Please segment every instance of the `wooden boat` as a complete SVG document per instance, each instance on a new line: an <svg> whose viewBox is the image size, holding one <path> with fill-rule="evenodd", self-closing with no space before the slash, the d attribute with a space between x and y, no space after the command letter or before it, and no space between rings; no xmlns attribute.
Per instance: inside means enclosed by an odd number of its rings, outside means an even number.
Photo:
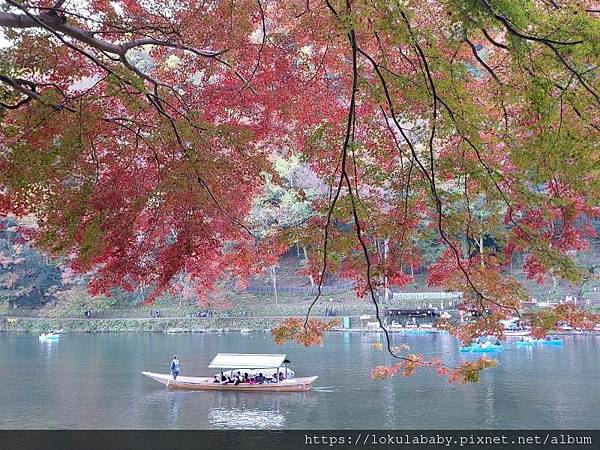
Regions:
<svg viewBox="0 0 600 450"><path fill-rule="evenodd" d="M251 392L300 392L310 390L318 376L302 377L294 377L286 378L280 381L267 381L263 383L242 383L236 384L215 382L215 377L178 376L175 381L171 375L144 371L142 374L165 385L170 389L193 390L217 390ZM275 374L283 373L280 368L284 365L288 375L292 373L287 371L287 360L285 354L230 354L218 353L210 364L208 368L219 368L221 372L227 368L229 372L260 371L266 374L273 370Z"/></svg>
<svg viewBox="0 0 600 450"><path fill-rule="evenodd" d="M237 385L230 383L228 384L214 383L212 377L194 377L178 376L176 381L171 375L148 372L141 373L163 384L172 389L203 390L223 390L253 392L263 391L274 392L298 392L310 390L317 376L292 378L275 383L270 382L261 384L257 384L241 383Z"/></svg>

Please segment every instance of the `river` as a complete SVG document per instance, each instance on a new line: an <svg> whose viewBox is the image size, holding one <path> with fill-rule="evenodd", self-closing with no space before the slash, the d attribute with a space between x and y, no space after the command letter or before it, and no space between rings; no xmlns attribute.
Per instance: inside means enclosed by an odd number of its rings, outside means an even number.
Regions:
<svg viewBox="0 0 600 450"><path fill-rule="evenodd" d="M329 429L526 429L597 428L600 401L600 336L567 336L563 347L541 346L520 349L511 344L498 356L499 366L483 372L480 384L451 385L431 371L423 370L410 378L400 377L376 382L370 379L369 370L376 365L394 362L386 354L372 349L372 343L383 338L378 334L334 333L327 335L323 347L307 348L294 344L276 346L268 333L176 334L146 333L112 334L74 334L62 336L59 342L39 342L35 334L0 334L0 429L7 429ZM298 376L319 375L314 391L302 393L174 392L140 374L142 370L166 372L173 354L177 354L181 362L183 375L212 375L208 364L216 352L287 353ZM394 345L409 343L412 351L440 356L449 363L456 363L474 356L459 354L457 340L447 335L403 336L394 335Z"/></svg>

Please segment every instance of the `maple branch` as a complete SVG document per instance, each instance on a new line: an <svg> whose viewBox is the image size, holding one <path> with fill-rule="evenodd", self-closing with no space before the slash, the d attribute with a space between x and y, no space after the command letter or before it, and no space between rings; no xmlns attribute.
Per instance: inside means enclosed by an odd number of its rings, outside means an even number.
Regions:
<svg viewBox="0 0 600 450"><path fill-rule="evenodd" d="M180 49L205 58L211 58L233 71L236 76L247 86L249 82L229 63L220 57L229 50L217 51L197 48L181 43L176 43L148 37L133 40L118 44L96 38L97 32L87 31L68 24L64 16L59 16L54 9L35 16L24 6L13 0L5 0L10 4L24 12L24 14L19 14L0 12L0 26L19 29L36 28L43 28L55 35L63 44L85 56L97 65L128 84L132 84L116 74L107 66L90 53L65 40L64 35L99 51L112 60L118 60L143 79L155 84L157 80L151 81L150 77L137 69L133 70L133 65L127 63L127 52L134 48L145 45L152 45ZM117 59L110 57L110 54L118 55Z"/></svg>
<svg viewBox="0 0 600 450"><path fill-rule="evenodd" d="M59 16L53 11L39 15L33 15L23 6L13 0L7 0L7 2L23 11L26 15L20 15L9 13L0 13L0 25L16 28L43 28L49 31L70 48L82 54L95 63L127 84L132 85L129 81L125 80L91 54L67 41L60 33L82 42L104 53L116 54L123 65L142 79L154 85L154 94L146 92L145 96L149 101L163 117L167 118L173 130L177 140L185 155L190 158L173 119L160 104L165 104L179 113L176 109L158 95L157 90L158 86L164 86L176 93L175 89L143 72L128 61L126 55L128 50L135 47L148 44L175 47L175 45L151 38L139 39L120 45L100 40L94 37L94 33L81 30L66 24L65 19ZM206 182L201 176L196 167L192 164L198 182L207 192L212 201L222 213L256 240L257 238L247 227L222 208L219 202ZM188 46L176 46L180 48L190 51L201 56L210 57L233 69L230 64L221 59L220 55L224 52L201 51ZM42 97L5 77L0 79L10 85L16 90L44 103ZM77 111L61 105L46 104L58 111L65 108L72 112ZM242 80L247 81L235 70L235 74Z"/></svg>
<svg viewBox="0 0 600 450"><path fill-rule="evenodd" d="M495 10L488 0L479 0L486 10L489 11L496 20L502 23L507 31L516 36L527 41L532 41L540 43L548 47L567 70L574 74L586 90L600 103L600 96L588 82L583 78L582 74L571 65L560 52L556 45L561 45L568 46L582 44L584 40L572 41L558 41L525 33L517 29L506 15L500 13Z"/></svg>
<svg viewBox="0 0 600 450"><path fill-rule="evenodd" d="M471 49L472 53L475 58L487 71L499 85L503 84L494 71L479 55L475 46L471 40L465 35L465 41Z"/></svg>
<svg viewBox="0 0 600 450"><path fill-rule="evenodd" d="M531 41L535 41L540 43L562 45L568 46L580 44L584 42L583 40L573 41L560 41L532 35L522 32L515 27L507 16L496 11L489 2L488 0L478 0L484 7L487 10L499 21L504 24L506 29L513 34L523 39Z"/></svg>
<svg viewBox="0 0 600 450"><path fill-rule="evenodd" d="M371 261L367 245L364 240L354 192L352 183L346 169L348 152L354 133L356 121L356 94L358 90L358 69L357 56L360 50L357 44L355 30L351 29L347 34L352 50L352 90L345 135L342 147L340 181L333 200L330 205L325 229L324 252L324 259L323 268L319 282L317 295L309 307L306 316L304 327L308 327L308 321L311 310L321 295L321 288L327 265L327 254L328 232L332 213L339 196L343 182L345 182L351 202L353 218L355 223L357 238L362 249L366 265L366 280L372 302L375 308L375 315L381 329L385 335L388 353L395 358L408 362L421 363L420 361L398 355L392 348L389 333L383 324L371 277ZM327 5L337 18L338 13L328 0L326 0ZM350 13L350 1L346 2L347 9Z"/></svg>
<svg viewBox="0 0 600 450"><path fill-rule="evenodd" d="M447 236L443 228L443 212L441 200L437 192L434 169L434 154L433 143L435 135L437 116L438 102L448 108L444 101L438 96L436 87L425 55L420 45L416 39L409 21L405 13L401 9L400 13L405 23L424 68L427 80L430 87L433 104L433 119L432 128L429 140L429 150L431 169L430 175L418 159L413 146L409 144L414 157L429 182L431 192L435 200L437 208L438 218L437 225L440 236L452 251L455 257L457 265L465 277L467 282L473 291L478 296L480 303L484 300L488 301L500 307L513 310L519 315L518 309L497 303L483 294L474 284L470 276L461 261L460 253L456 247ZM377 67L377 63L369 56L370 60L375 67L381 81L385 85L387 84ZM389 105L393 104L386 86L384 90ZM408 141L401 129L403 137Z"/></svg>
<svg viewBox="0 0 600 450"><path fill-rule="evenodd" d="M255 65L250 75L250 76L244 84L240 91L240 93L244 91L248 86L254 77L258 70L260 65L263 51L266 41L267 36L266 31L266 26L265 13L262 5L261 0L257 0L258 5L261 18L262 38L260 46L258 50L257 60Z"/></svg>
<svg viewBox="0 0 600 450"><path fill-rule="evenodd" d="M0 74L0 81L9 86L16 91L26 96L27 98L20 101L15 105L8 105L2 104L2 106L11 109L16 109L29 101L29 100L34 99L58 112L64 109L75 112L75 110L63 104L51 103L47 102L35 89L37 84L28 80L13 78Z"/></svg>
<svg viewBox="0 0 600 450"><path fill-rule="evenodd" d="M217 51L197 48L183 44L165 41L150 37L137 39L120 44L116 44L96 37L97 32L87 31L69 24L64 17L58 15L55 10L58 8L53 8L48 12L36 15L31 14L24 6L13 0L5 0L10 4L22 10L26 14L17 14L4 12L0 12L0 26L10 28L22 29L33 28L42 28L54 30L72 38L100 51L117 55L122 56L132 49L138 47L146 45L153 45L179 49L187 51L203 57L214 58L223 54L228 50Z"/></svg>
<svg viewBox="0 0 600 450"><path fill-rule="evenodd" d="M499 48L506 50L510 49L509 48L508 46L497 41L493 39L486 29L482 28L481 30L484 35L489 42L493 45Z"/></svg>

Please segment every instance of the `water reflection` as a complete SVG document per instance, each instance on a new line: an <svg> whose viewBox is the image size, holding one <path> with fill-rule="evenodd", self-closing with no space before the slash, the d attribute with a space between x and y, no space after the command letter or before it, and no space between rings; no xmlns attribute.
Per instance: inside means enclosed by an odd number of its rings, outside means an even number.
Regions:
<svg viewBox="0 0 600 450"><path fill-rule="evenodd" d="M58 341L54 340L39 340L40 353L46 354L45 355L47 359L51 359L53 355L56 351L56 349L58 345Z"/></svg>
<svg viewBox="0 0 600 450"><path fill-rule="evenodd" d="M241 428L246 429L277 429L284 428L286 424L285 411L294 410L304 407L316 407L318 399L315 392L287 393L259 393L229 392L211 392L212 407L209 413L208 419L212 428L221 429Z"/></svg>
<svg viewBox="0 0 600 450"><path fill-rule="evenodd" d="M209 413L208 419L212 429L282 429L285 425L285 418L281 412L265 409L239 408L214 408Z"/></svg>
<svg viewBox="0 0 600 450"><path fill-rule="evenodd" d="M171 425L176 427L180 421L189 421L191 417L195 418L199 426L204 423L204 427L219 429L278 429L286 427L285 414L289 411L297 411L304 407L314 408L318 407L318 394L314 392L286 393L266 393L262 394L242 392L196 391L174 391L166 389L157 389L151 393L143 396L143 409L149 413L160 410L164 411L163 415Z"/></svg>
<svg viewBox="0 0 600 450"><path fill-rule="evenodd" d="M175 392L175 395L170 395L169 403L170 407L170 416L169 414L170 419L174 422L176 422L178 417L178 397Z"/></svg>
<svg viewBox="0 0 600 450"><path fill-rule="evenodd" d="M213 410L221 408L228 409L244 408L253 409L280 410L286 409L292 407L296 408L302 405L317 405L317 398L314 392L303 392L277 393L273 392L259 393L220 391L205 393L211 397Z"/></svg>

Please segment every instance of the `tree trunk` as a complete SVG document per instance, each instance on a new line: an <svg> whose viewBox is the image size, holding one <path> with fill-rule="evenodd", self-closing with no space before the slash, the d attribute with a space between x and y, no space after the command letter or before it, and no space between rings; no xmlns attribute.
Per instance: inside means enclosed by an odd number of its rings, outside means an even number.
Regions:
<svg viewBox="0 0 600 450"><path fill-rule="evenodd" d="M275 300L276 303L278 303L278 294L277 289L276 274L276 270L275 266L272 266L271 268L271 272L273 285Z"/></svg>
<svg viewBox="0 0 600 450"><path fill-rule="evenodd" d="M479 248L481 259L481 265L483 268L484 264L483 256L484 250L484 238L482 234L479 238Z"/></svg>
<svg viewBox="0 0 600 450"><path fill-rule="evenodd" d="M305 265L308 265L309 263L307 250L305 246L302 246L303 250L305 262ZM309 278L311 285L311 287L315 287L316 285L315 281L313 276L309 274Z"/></svg>

